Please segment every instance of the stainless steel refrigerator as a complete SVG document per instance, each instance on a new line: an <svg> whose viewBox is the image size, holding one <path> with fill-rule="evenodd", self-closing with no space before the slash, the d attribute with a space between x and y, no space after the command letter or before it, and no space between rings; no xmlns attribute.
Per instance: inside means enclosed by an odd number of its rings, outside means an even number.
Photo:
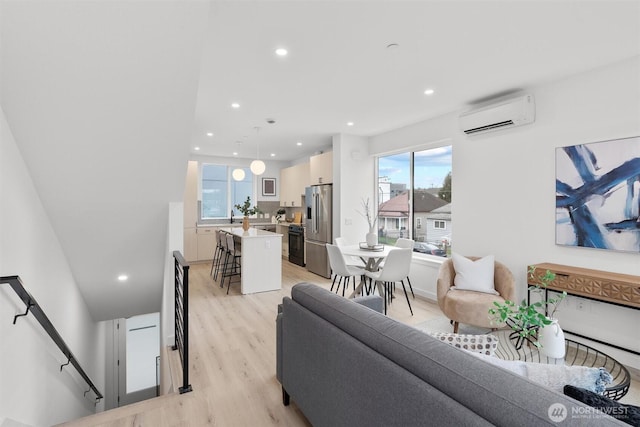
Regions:
<svg viewBox="0 0 640 427"><path fill-rule="evenodd" d="M331 271L327 251L325 245L332 242L332 184L326 184L324 185L316 185L306 188L305 194L306 212L305 246L306 256L306 266L309 271L327 278L331 278Z"/></svg>

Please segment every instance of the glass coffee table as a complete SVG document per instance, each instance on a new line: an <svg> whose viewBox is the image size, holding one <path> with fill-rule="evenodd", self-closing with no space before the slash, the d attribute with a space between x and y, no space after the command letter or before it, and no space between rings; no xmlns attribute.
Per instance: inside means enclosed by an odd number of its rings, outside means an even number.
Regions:
<svg viewBox="0 0 640 427"><path fill-rule="evenodd" d="M564 358L560 359L550 358L540 353L539 349L533 345L526 343L518 350L509 337L513 329L502 329L488 333L498 337L499 342L494 356L504 360L517 360L527 362L554 364L564 364L569 366L603 367L613 376L613 381L603 394L611 399L619 400L628 392L630 385L630 375L626 367L610 356L598 350L578 342L565 338L565 345L566 353Z"/></svg>

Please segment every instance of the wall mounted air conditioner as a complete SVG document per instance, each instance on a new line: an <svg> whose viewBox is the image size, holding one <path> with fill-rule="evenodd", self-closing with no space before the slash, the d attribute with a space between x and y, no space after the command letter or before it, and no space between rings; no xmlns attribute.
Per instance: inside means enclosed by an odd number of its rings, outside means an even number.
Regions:
<svg viewBox="0 0 640 427"><path fill-rule="evenodd" d="M533 95L528 94L519 97L506 99L487 104L462 113L459 117L461 129L465 134L474 134L523 125L534 122L535 118L535 105Z"/></svg>

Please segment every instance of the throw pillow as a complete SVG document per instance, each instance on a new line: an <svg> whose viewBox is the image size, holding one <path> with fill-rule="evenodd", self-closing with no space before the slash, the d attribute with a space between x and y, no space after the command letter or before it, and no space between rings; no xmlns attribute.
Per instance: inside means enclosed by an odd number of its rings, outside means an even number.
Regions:
<svg viewBox="0 0 640 427"><path fill-rule="evenodd" d="M490 363L526 377L532 381L562 393L564 385L567 384L587 389L593 392L600 393L604 392L607 384L611 383L612 379L611 375L603 368L597 368L577 366L556 365L518 361L504 360L494 357L473 353L477 357L481 358Z"/></svg>
<svg viewBox="0 0 640 427"><path fill-rule="evenodd" d="M604 396L592 392L588 390L570 385L565 385L563 390L565 395L577 400L590 406L621 421L634 426L640 426L640 407L631 405L626 405Z"/></svg>
<svg viewBox="0 0 640 427"><path fill-rule="evenodd" d="M487 334L483 335L460 334L450 333L432 333L431 335L440 340L452 346L473 352L484 354L489 356L493 356L498 345L498 339L496 336Z"/></svg>
<svg viewBox="0 0 640 427"><path fill-rule="evenodd" d="M581 366L551 365L538 363L529 363L526 365L528 378L555 390L562 392L564 384L569 384L577 387L584 388L599 394L603 393L607 385L611 383L613 378L605 368L601 368Z"/></svg>
<svg viewBox="0 0 640 427"><path fill-rule="evenodd" d="M477 353L470 353L475 356L491 364L502 368L510 371L518 375L525 377L527 376L525 362L515 360L506 360L491 356L487 356L483 354Z"/></svg>
<svg viewBox="0 0 640 427"><path fill-rule="evenodd" d="M452 258L455 272L454 285L451 289L466 290L494 294L498 295L499 293L495 291L494 282L494 255L489 255L473 261L465 257L454 252Z"/></svg>

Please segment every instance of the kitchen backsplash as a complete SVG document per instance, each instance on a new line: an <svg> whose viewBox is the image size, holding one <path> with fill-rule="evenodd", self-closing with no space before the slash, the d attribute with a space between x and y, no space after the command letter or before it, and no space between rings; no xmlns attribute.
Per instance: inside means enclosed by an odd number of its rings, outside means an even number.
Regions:
<svg viewBox="0 0 640 427"><path fill-rule="evenodd" d="M277 212L280 208L280 201L258 201L257 206L263 214L258 214L256 218L250 218L250 222L255 223L272 222L272 217L276 216ZM284 208L286 212L283 216L282 220L289 219L293 219L296 212L302 213L303 221L305 218L305 209L301 207L288 207ZM222 224L229 223L229 219L205 219L199 218L198 224ZM242 214L234 211L234 220L236 221L241 220ZM198 207L197 207L199 215L201 211L201 201L198 201Z"/></svg>
<svg viewBox="0 0 640 427"><path fill-rule="evenodd" d="M258 201L258 207L264 214L269 214L269 219L277 214L277 212L280 208L280 201ZM304 213L305 208L300 207L288 207L284 208L286 212L282 219L293 219L295 212L301 212L304 218L305 211ZM260 218L260 213L257 217Z"/></svg>

